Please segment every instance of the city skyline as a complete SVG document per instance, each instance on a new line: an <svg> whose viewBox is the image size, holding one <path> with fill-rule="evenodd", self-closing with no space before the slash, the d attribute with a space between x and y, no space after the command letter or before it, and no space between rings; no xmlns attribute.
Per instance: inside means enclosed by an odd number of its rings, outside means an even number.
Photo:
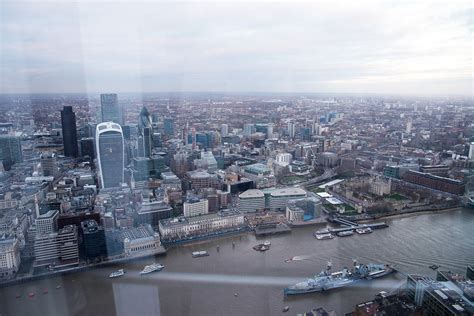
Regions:
<svg viewBox="0 0 474 316"><path fill-rule="evenodd" d="M287 3L269 4L265 2L235 4L226 2L213 5L194 2L174 4L163 2L146 2L139 6L128 3L99 2L67 5L54 2L40 5L30 2L2 3L0 31L2 38L0 50L2 60L0 93L89 93L93 91L138 92L154 92L177 91L202 92L209 91L233 93L242 91L255 92L416 94L423 95L472 95L472 5L466 1L451 3L421 1L416 4L366 1L355 5L345 3Z"/></svg>

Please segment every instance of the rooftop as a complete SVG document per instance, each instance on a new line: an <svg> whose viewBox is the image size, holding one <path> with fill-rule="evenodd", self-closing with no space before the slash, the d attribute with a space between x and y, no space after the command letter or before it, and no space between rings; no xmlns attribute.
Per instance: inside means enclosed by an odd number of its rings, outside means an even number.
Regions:
<svg viewBox="0 0 474 316"><path fill-rule="evenodd" d="M264 193L260 190L256 189L250 189L244 192L239 195L239 198L253 198L264 197Z"/></svg>
<svg viewBox="0 0 474 316"><path fill-rule="evenodd" d="M286 188L276 189L271 192L271 196L274 197L280 197L289 196L302 195L300 196L306 195L306 191L300 188L290 187Z"/></svg>

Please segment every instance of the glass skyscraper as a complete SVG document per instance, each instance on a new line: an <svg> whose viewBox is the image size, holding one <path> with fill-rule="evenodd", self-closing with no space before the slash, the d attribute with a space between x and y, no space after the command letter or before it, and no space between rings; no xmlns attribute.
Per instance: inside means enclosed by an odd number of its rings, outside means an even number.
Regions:
<svg viewBox="0 0 474 316"><path fill-rule="evenodd" d="M76 118L71 106L65 106L61 112L61 120L63 137L64 155L68 157L78 157L78 144L77 137Z"/></svg>
<svg viewBox="0 0 474 316"><path fill-rule="evenodd" d="M138 141L139 150L138 150L140 157L150 157L152 152L153 144L153 136L152 123L150 115L146 107L144 106L141 111L139 115L138 122L138 132L139 136Z"/></svg>
<svg viewBox="0 0 474 316"><path fill-rule="evenodd" d="M23 156L22 158L21 141L20 137L0 135L0 162L8 164L17 163L22 162Z"/></svg>
<svg viewBox="0 0 474 316"><path fill-rule="evenodd" d="M101 118L102 122L114 122L118 124L123 125L123 120L121 108L119 106L118 101L117 94L101 94Z"/></svg>
<svg viewBox="0 0 474 316"><path fill-rule="evenodd" d="M171 118L165 118L164 121L164 133L169 136L173 136L174 134L174 120Z"/></svg>
<svg viewBox="0 0 474 316"><path fill-rule="evenodd" d="M101 188L117 187L124 182L124 142L122 130L119 124L111 122L105 122L97 125L96 132L96 147L98 167Z"/></svg>

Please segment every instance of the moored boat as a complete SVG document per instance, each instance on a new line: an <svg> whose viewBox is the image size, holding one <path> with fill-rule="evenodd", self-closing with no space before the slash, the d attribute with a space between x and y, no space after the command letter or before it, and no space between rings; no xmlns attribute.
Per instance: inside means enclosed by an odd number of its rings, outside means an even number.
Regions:
<svg viewBox="0 0 474 316"><path fill-rule="evenodd" d="M349 231L344 231L336 233L337 236L342 237L352 236L355 233L351 230L347 230Z"/></svg>
<svg viewBox="0 0 474 316"><path fill-rule="evenodd" d="M150 273L157 271L160 271L165 267L159 263L153 263L155 264L147 265L146 265L142 271L139 273L142 275Z"/></svg>
<svg viewBox="0 0 474 316"><path fill-rule="evenodd" d="M354 259L354 267L349 271L346 267L341 271L331 272L332 263L328 262L327 270L321 272L313 278L311 278L284 289L284 295L291 295L325 291L342 287L347 286L361 280L370 280L380 278L396 271L394 267L386 264L375 264L359 265Z"/></svg>
<svg viewBox="0 0 474 316"><path fill-rule="evenodd" d="M192 257L195 258L209 256L209 253L206 251L194 251L196 252L192 252Z"/></svg>
<svg viewBox="0 0 474 316"><path fill-rule="evenodd" d="M112 272L109 276L109 278L115 278L123 276L125 273L124 269L119 269L119 270Z"/></svg>
<svg viewBox="0 0 474 316"><path fill-rule="evenodd" d="M358 234L367 234L372 233L372 229L369 227L360 227L362 228L357 228L356 231Z"/></svg>

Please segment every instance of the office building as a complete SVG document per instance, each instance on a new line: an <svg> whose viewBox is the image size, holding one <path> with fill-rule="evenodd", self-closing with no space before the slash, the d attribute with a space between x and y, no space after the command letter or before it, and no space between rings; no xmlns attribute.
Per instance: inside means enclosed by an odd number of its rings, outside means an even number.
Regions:
<svg viewBox="0 0 474 316"><path fill-rule="evenodd" d="M471 142L469 147L469 151L468 156L469 160L474 160L474 142Z"/></svg>
<svg viewBox="0 0 474 316"><path fill-rule="evenodd" d="M228 125L226 124L222 124L221 127L221 137L227 137L228 135Z"/></svg>
<svg viewBox="0 0 474 316"><path fill-rule="evenodd" d="M289 188L284 188L272 190L269 192L267 208L271 210L278 210L282 211L286 210L287 204L289 200L297 199L306 197L307 195L306 191L300 188L292 187L287 187Z"/></svg>
<svg viewBox="0 0 474 316"><path fill-rule="evenodd" d="M201 199L195 196L188 194L186 201L183 204L183 213L185 217L189 217L206 214L209 212L209 203L207 199Z"/></svg>
<svg viewBox="0 0 474 316"><path fill-rule="evenodd" d="M97 124L96 133L96 147L98 168L98 172L100 179L100 188L119 187L124 181L124 142L122 130L120 125L110 122Z"/></svg>
<svg viewBox="0 0 474 316"><path fill-rule="evenodd" d="M52 176L52 177L56 177L58 173L58 168L55 154L51 152L45 152L40 155L40 163L43 176L47 177Z"/></svg>
<svg viewBox="0 0 474 316"><path fill-rule="evenodd" d="M165 118L164 121L164 134L168 136L173 136L174 134L174 128L175 128L174 124L174 120L171 118Z"/></svg>
<svg viewBox="0 0 474 316"><path fill-rule="evenodd" d="M194 160L194 164L196 168L206 170L210 172L214 172L218 170L217 161L211 151L203 152L205 151L201 152L201 158L199 159Z"/></svg>
<svg viewBox="0 0 474 316"><path fill-rule="evenodd" d="M289 153L278 153L275 158L276 163L277 163L283 166L288 166L292 161L292 155Z"/></svg>
<svg viewBox="0 0 474 316"><path fill-rule="evenodd" d="M293 139L295 137L296 131L296 126L294 122L289 122L288 125L288 134L290 139Z"/></svg>
<svg viewBox="0 0 474 316"><path fill-rule="evenodd" d="M82 246L84 250L84 253L87 259L92 259L106 254L105 234L102 226L99 226L95 220L88 220L81 222L81 232L83 241Z"/></svg>
<svg viewBox="0 0 474 316"><path fill-rule="evenodd" d="M153 137L152 122L151 117L146 107L144 106L141 111L139 115L138 122L138 151L140 157L150 157L153 146Z"/></svg>
<svg viewBox="0 0 474 316"><path fill-rule="evenodd" d="M474 302L471 297L474 287L468 284L463 288L459 287L460 283L449 281L438 281L425 277L417 275L407 275L406 289L407 295L415 304L423 309L424 315L472 315L474 312Z"/></svg>
<svg viewBox="0 0 474 316"><path fill-rule="evenodd" d="M139 135L137 140L138 154L139 157L150 157L152 153L152 150L154 146L152 133L152 129L147 127L146 127L140 132L143 133Z"/></svg>
<svg viewBox="0 0 474 316"><path fill-rule="evenodd" d="M256 124L244 124L243 129L243 135L245 136L249 136L255 133L256 132L255 125Z"/></svg>
<svg viewBox="0 0 474 316"><path fill-rule="evenodd" d="M14 278L14 277L18 271L21 262L20 253L20 245L19 241L16 237L4 235L0 235L0 280L8 280Z"/></svg>
<svg viewBox="0 0 474 316"><path fill-rule="evenodd" d="M3 135L0 135L0 162L8 164L19 163L23 161L22 150L21 145L21 141L20 137Z"/></svg>
<svg viewBox="0 0 474 316"><path fill-rule="evenodd" d="M80 153L82 157L89 157L92 162L95 158L94 138L92 137L88 137L86 138L82 138L80 141Z"/></svg>
<svg viewBox="0 0 474 316"><path fill-rule="evenodd" d="M36 221L35 219L36 226L36 230L37 234L47 234L55 232L57 229L57 221L59 213L58 210L50 210L45 213L41 215L37 216Z"/></svg>
<svg viewBox="0 0 474 316"><path fill-rule="evenodd" d="M73 111L71 106L65 106L61 112L61 122L63 139L64 155L68 157L78 157L78 145L77 136L76 117Z"/></svg>
<svg viewBox="0 0 474 316"><path fill-rule="evenodd" d="M287 204L286 211L286 217L288 221L293 222L302 222L306 221L311 220L320 216L321 212L321 207L322 203L318 198L314 197L307 197L305 198L289 200Z"/></svg>
<svg viewBox="0 0 474 316"><path fill-rule="evenodd" d="M122 111L118 103L117 94L100 94L101 104L101 122L113 122L118 124L123 125L123 120Z"/></svg>
<svg viewBox="0 0 474 316"><path fill-rule="evenodd" d="M263 211L265 208L265 198L263 192L257 189L251 189L239 194L238 207L240 211L245 213Z"/></svg>
<svg viewBox="0 0 474 316"><path fill-rule="evenodd" d="M160 220L167 218L173 217L173 210L168 203L162 200L155 199L155 200L151 199L149 200L145 200L140 203L136 209L136 222L142 224L149 224L153 226L158 226Z"/></svg>
<svg viewBox="0 0 474 316"><path fill-rule="evenodd" d="M57 235L58 251L58 255L60 262L61 266L76 264L79 262L79 256L78 235L77 226L73 225L67 225L58 231Z"/></svg>

